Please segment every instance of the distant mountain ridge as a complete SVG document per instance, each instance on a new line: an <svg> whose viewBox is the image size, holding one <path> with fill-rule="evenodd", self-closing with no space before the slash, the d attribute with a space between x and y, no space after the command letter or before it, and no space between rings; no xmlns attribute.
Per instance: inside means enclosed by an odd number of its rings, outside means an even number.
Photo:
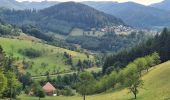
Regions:
<svg viewBox="0 0 170 100"><path fill-rule="evenodd" d="M170 0L164 0L164 1L150 5L152 7L153 7L165 10L170 11Z"/></svg>
<svg viewBox="0 0 170 100"><path fill-rule="evenodd" d="M35 2L30 2L26 1L22 2L18 2L15 0L0 0L0 8L17 9L16 10L32 9L37 9L37 10L46 8L54 5L59 3L60 2L54 1L49 1Z"/></svg>
<svg viewBox="0 0 170 100"><path fill-rule="evenodd" d="M84 2L84 4L88 5L95 8L96 9L115 16L122 19L123 21L129 25L140 28L148 28L159 27L170 26L170 13L167 11L151 7L131 2L120 3L114 2Z"/></svg>
<svg viewBox="0 0 170 100"><path fill-rule="evenodd" d="M13 0L0 0L0 8L11 8L20 9L19 3L17 1Z"/></svg>

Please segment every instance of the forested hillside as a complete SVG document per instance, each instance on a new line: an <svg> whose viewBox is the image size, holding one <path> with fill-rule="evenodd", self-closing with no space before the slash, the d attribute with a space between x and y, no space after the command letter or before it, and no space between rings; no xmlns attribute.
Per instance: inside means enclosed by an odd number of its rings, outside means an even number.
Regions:
<svg viewBox="0 0 170 100"><path fill-rule="evenodd" d="M111 69L117 69L122 68L128 64L130 62L139 57L141 57L149 54L154 52L158 52L160 55L161 61L164 62L169 60L170 58L170 51L169 53L170 49L170 44L169 46L170 38L170 33L169 29L165 28L162 32L161 34L157 34L154 38L151 38L146 41L145 41L130 49L124 50L114 54L111 56L110 56L107 58L103 67L103 71L105 74L106 70Z"/></svg>
<svg viewBox="0 0 170 100"><path fill-rule="evenodd" d="M82 46L82 48L83 48L94 51L100 51L104 53L105 52L116 52L123 49L132 47L137 44L141 42L142 41L144 41L150 36L146 33L141 31L139 32L133 32L127 35L117 34L111 32L104 35L100 37L99 35L98 37L92 36L88 36L84 35L80 36L71 36L66 39L67 42L70 43L78 44Z"/></svg>
<svg viewBox="0 0 170 100"><path fill-rule="evenodd" d="M1 9L1 13L0 17L1 19L11 23L13 24L22 25L30 24L39 28L42 30L47 31L47 32L50 31L56 33L67 35L72 31L72 29L76 27L81 28L85 30L91 30L91 28L102 28L106 26L120 25L124 25L124 24L122 20L111 15L106 14L102 12L98 11L93 8L90 7L83 4L72 2L68 2L64 3L61 3L57 5L50 7L40 11L32 10L23 10L25 11L17 10L5 10ZM81 12L78 11L81 10Z"/></svg>
<svg viewBox="0 0 170 100"><path fill-rule="evenodd" d="M102 12L100 12L90 7L83 4L72 2L65 2L67 3L62 3L45 9L40 11L40 12L45 18L45 20L43 21L42 19L42 22L45 22L48 24L46 25L50 24L54 25L53 19L56 19L72 25L71 30L74 26L75 27L81 28L87 30L93 28L101 28L105 26L118 25L123 25L123 24L122 20L110 15L106 14ZM63 27L65 26L66 28L65 24Z"/></svg>

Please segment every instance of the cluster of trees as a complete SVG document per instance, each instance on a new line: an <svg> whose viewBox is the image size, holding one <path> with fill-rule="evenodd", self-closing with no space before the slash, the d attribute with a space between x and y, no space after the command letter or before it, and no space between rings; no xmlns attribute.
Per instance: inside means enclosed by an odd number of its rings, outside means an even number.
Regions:
<svg viewBox="0 0 170 100"><path fill-rule="evenodd" d="M38 97L39 97L39 100L40 100L40 99L45 97L45 93L42 88L38 81L33 81L30 85L30 86L25 88L25 93L28 94Z"/></svg>
<svg viewBox="0 0 170 100"><path fill-rule="evenodd" d="M72 74L67 74L63 76L58 75L56 78L52 79L47 77L47 79L45 80L43 80L39 83L44 84L47 82L51 82L56 88L57 86L57 88L62 90L63 89L67 86L72 87L70 88L75 88L75 84L78 80L78 74L74 73Z"/></svg>
<svg viewBox="0 0 170 100"><path fill-rule="evenodd" d="M124 50L121 51L112 55L107 57L104 64L103 69L103 73L107 73L108 70L113 69L117 69L122 68L128 64L130 62L136 59L136 58L148 55L154 52L156 52L160 54L160 58L162 62L164 62L170 59L170 51L169 53L170 49L170 44L169 46L170 38L170 32L166 27L161 33L156 35L152 38L149 38L147 41L140 43L136 46L130 49Z"/></svg>
<svg viewBox="0 0 170 100"><path fill-rule="evenodd" d="M91 76L93 75L88 72L84 72L80 74L79 77L79 83L77 85L77 90L82 96L83 94L83 100L85 100L85 96L92 93L95 85L94 83L95 81L93 76Z"/></svg>
<svg viewBox="0 0 170 100"><path fill-rule="evenodd" d="M17 65L16 66L16 62L19 59L12 56L7 56L3 50L1 46L0 47L0 86L0 98L10 98L10 100L15 99L17 98L17 94L18 95L24 90L28 92L29 88L30 90L31 88L34 93L34 95L40 98L45 97L44 90L43 92L41 85L40 87L40 83L33 82L32 77L31 79L31 74L27 73L25 74L20 72ZM23 60L23 64L24 63L26 64L27 62Z"/></svg>
<svg viewBox="0 0 170 100"><path fill-rule="evenodd" d="M75 69L79 71L83 71L85 69L93 67L95 65L93 61L89 60L82 60L84 61L79 60L78 61L75 67L72 68Z"/></svg>
<svg viewBox="0 0 170 100"><path fill-rule="evenodd" d="M14 25L8 24L0 20L0 35L12 35L16 36L20 34L21 32L21 31L18 27Z"/></svg>
<svg viewBox="0 0 170 100"><path fill-rule="evenodd" d="M135 100L138 92L139 92L139 88L142 87L143 83L143 82L140 77L142 76L142 72L147 72L149 69L150 68L160 63L160 59L159 54L155 52L155 53L152 54L144 57L138 58L132 62L127 65L124 69L117 71L113 71L109 74L105 75L101 78L99 80L95 80L92 74L88 72L84 72L80 74L79 78L79 82L77 84L77 91L84 96L84 100L85 100L85 95L87 95L91 94L104 92L111 88L113 88L117 85L120 87L126 87L134 94Z"/></svg>
<svg viewBox="0 0 170 100"><path fill-rule="evenodd" d="M37 28L31 25L23 25L21 28L23 32L35 37L43 40L51 42L52 40L53 42L53 36L51 35L46 34L41 31Z"/></svg>
<svg viewBox="0 0 170 100"><path fill-rule="evenodd" d="M0 97L3 98L16 98L16 94L17 96L21 91L21 84L18 80L18 71L17 67L12 63L16 60L12 57L6 57L5 53L4 53L2 48L0 45L0 86L1 84L0 89Z"/></svg>
<svg viewBox="0 0 170 100"><path fill-rule="evenodd" d="M65 60L65 64L71 65L72 66L72 70L76 70L81 71L87 68L90 68L94 66L94 62L88 59L87 61L86 59L82 61L82 60L79 59L76 65L73 64L72 56L66 52L64 52L64 58L67 58Z"/></svg>
<svg viewBox="0 0 170 100"><path fill-rule="evenodd" d="M73 66L72 56L66 52L64 52L64 56L66 59L65 64L67 64Z"/></svg>
<svg viewBox="0 0 170 100"><path fill-rule="evenodd" d="M144 33L142 32L136 33L132 32L131 34L127 35L121 35L113 33L108 33L101 37L82 36L72 36L67 38L66 40L68 43L72 43L81 45L82 47L83 48L96 51L103 51L101 52L113 51L115 52L125 48L128 48L133 46L141 41L145 40L148 36Z"/></svg>
<svg viewBox="0 0 170 100"><path fill-rule="evenodd" d="M17 51L25 56L29 57L30 58L34 58L42 56L42 51L31 48L26 48L24 49L19 49L21 50Z"/></svg>

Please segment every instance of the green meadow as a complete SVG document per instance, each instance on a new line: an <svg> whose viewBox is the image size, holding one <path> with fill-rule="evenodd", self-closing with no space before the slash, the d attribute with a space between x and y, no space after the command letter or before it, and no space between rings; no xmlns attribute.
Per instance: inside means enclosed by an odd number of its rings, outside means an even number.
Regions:
<svg viewBox="0 0 170 100"><path fill-rule="evenodd" d="M144 83L143 87L139 90L139 94L137 96L137 100L170 100L170 77L169 79L170 73L170 61L169 61L162 64L158 65L151 69L150 70L148 73L144 74L142 78L144 82ZM127 89L123 89L121 90L112 90L115 92L112 92L100 94L89 96L87 96L86 100L133 100L133 96ZM80 96L64 97L66 96L59 96L57 97L50 97L42 98L42 100L82 100L84 99ZM36 97L31 97L24 95L22 95L18 98L21 98L21 100L38 100L38 98Z"/></svg>

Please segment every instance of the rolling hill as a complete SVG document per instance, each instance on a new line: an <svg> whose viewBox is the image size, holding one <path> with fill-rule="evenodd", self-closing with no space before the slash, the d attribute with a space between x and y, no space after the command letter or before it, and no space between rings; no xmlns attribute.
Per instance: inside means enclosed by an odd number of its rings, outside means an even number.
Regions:
<svg viewBox="0 0 170 100"><path fill-rule="evenodd" d="M95 9L90 7L83 4L78 3L74 2L64 2L66 3L61 3L57 5L41 10L40 13L44 18L45 19L40 21L45 22L47 23L45 23L47 28L48 26L48 24L56 25L53 23L56 21L65 23L67 24L60 24L64 27L68 26L71 29L75 27L81 28L87 30L93 28L99 28L110 25L122 25L124 24L122 20L115 17L111 15L107 14L106 14ZM53 20L56 19L55 21Z"/></svg>
<svg viewBox="0 0 170 100"><path fill-rule="evenodd" d="M150 71L144 75L143 75L142 79L144 80L144 84L143 88L139 90L139 94L137 96L137 100L169 100L170 98L170 89L169 91L170 84L170 80L168 76L170 75L170 69L169 64L170 66L170 61L169 61L162 64L156 66L152 69L150 69ZM110 93L97 94L97 95L89 96L88 95L87 100L131 100L133 98L132 94L128 93L129 91L125 89L121 90L114 90L114 92ZM57 96L59 97L47 97L41 100L82 100L82 97L78 96L67 97L61 96ZM34 97L30 97L23 95L24 96L20 96L21 100L35 100L38 98Z"/></svg>
<svg viewBox="0 0 170 100"><path fill-rule="evenodd" d="M152 7L153 7L165 10L170 11L170 8L169 4L170 6L170 1L168 0L164 0L164 1L150 5Z"/></svg>
<svg viewBox="0 0 170 100"><path fill-rule="evenodd" d="M39 39L22 34L19 36L13 39L8 38L4 38L0 37L0 44L3 48L7 55L11 55L11 54L18 59L20 59L15 63L20 66L19 67L20 71L24 73L28 72L31 73L32 76L36 76L45 75L47 72L47 70L50 74L63 73L71 72L71 65L66 64L67 59L65 58L64 53L65 52L71 55L73 61L73 65L76 65L79 59L82 60L88 59L90 60L94 60L94 57L90 55L90 58L87 58L87 55L82 53L77 53L79 52L72 51L65 49L53 46L42 43ZM25 55L24 55L20 52L21 50L30 49L30 48L34 50L35 51L43 52L42 56L31 58ZM23 60L26 63L24 64L23 65Z"/></svg>
<svg viewBox="0 0 170 100"><path fill-rule="evenodd" d="M97 9L106 13L111 14L117 17L122 19L123 21L129 25L139 28L152 28L156 27L157 28L166 26L170 26L170 13L167 11L143 5L131 2L120 3L114 2L84 2L84 4L86 4Z"/></svg>

